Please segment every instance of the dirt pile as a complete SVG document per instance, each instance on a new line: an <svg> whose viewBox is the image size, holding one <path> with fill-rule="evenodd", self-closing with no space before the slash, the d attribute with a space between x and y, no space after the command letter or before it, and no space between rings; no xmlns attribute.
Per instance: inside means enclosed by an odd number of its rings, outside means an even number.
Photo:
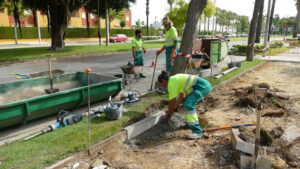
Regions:
<svg viewBox="0 0 300 169"><path fill-rule="evenodd" d="M149 106L145 108L145 116L148 117L154 113L160 110L164 110L167 106L168 105L168 101L164 100L159 101L161 102L153 103Z"/></svg>
<svg viewBox="0 0 300 169"><path fill-rule="evenodd" d="M277 89L273 89L266 83L261 83L261 84L245 87L239 88L235 88L233 89L234 93L234 97L238 97L234 104L235 107L244 108L258 108L259 105L258 105L261 100L263 100L262 103L262 107L263 111L262 116L276 117L280 117L285 115L289 115L286 107L287 102L290 98ZM255 88L263 88L267 89L265 95L258 95L255 90Z"/></svg>

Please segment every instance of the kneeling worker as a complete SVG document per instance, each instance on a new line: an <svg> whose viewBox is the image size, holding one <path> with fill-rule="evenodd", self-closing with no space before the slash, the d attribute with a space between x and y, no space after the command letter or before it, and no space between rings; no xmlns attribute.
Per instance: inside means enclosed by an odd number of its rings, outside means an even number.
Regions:
<svg viewBox="0 0 300 169"><path fill-rule="evenodd" d="M158 76L158 80L162 86L168 87L167 88L169 96L169 105L166 114L163 118L166 121L170 119L173 113L179 106L183 101L183 106L185 113L185 117L189 127L192 131L192 133L187 135L187 139L197 139L201 137L202 133L202 128L200 127L197 114L195 110L195 105L199 103L211 90L211 84L206 80L196 76L187 74L178 74L170 77L166 71L162 71L162 73Z"/></svg>

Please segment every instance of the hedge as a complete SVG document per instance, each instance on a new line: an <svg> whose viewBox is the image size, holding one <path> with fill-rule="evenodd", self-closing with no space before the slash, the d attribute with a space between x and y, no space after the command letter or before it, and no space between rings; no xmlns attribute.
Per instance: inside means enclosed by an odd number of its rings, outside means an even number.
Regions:
<svg viewBox="0 0 300 169"><path fill-rule="evenodd" d="M66 38L88 38L88 33L86 28L67 28L66 34ZM18 38L21 39L37 39L38 37L38 31L36 27L22 27L22 36L21 38L19 30L18 32ZM14 39L14 27L0 27L0 39ZM135 29L111 29L110 34L110 35L119 34L124 34L129 37L133 37ZM41 30L41 34L42 38L49 38L51 37L46 27L42 27ZM98 33L97 28L90 28L90 35L89 37L98 37ZM153 29L149 29L149 36L155 36L155 30ZM103 37L105 37L106 33L106 29L101 29L102 38ZM146 33L146 29L142 29L143 34L145 37Z"/></svg>

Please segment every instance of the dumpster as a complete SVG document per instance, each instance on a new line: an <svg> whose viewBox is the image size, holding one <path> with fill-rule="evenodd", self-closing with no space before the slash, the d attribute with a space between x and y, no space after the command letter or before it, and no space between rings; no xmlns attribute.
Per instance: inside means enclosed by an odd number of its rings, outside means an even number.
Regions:
<svg viewBox="0 0 300 169"><path fill-rule="evenodd" d="M53 76L53 80L54 88L58 88L59 92L51 94L46 94L44 90L50 88L49 77L26 80L10 83L0 84L0 129L14 125L27 123L28 121L40 118L54 114L63 109L66 110L71 110L87 104L87 75L83 72L78 72L76 73ZM96 74L90 74L90 91L91 103L107 100L110 96L115 97L122 89L122 80L123 79Z"/></svg>
<svg viewBox="0 0 300 169"><path fill-rule="evenodd" d="M217 63L224 59L228 52L227 44L226 44L227 42L220 39L203 39L202 42L202 48L201 48L203 52L207 54L210 58L210 65L217 65Z"/></svg>

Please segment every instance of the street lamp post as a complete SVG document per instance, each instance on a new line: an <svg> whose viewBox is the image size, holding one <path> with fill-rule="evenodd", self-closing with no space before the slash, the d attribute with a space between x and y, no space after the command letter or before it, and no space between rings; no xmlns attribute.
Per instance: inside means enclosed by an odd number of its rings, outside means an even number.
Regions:
<svg viewBox="0 0 300 169"><path fill-rule="evenodd" d="M146 12L147 26L147 36L149 36L149 0L146 0Z"/></svg>
<svg viewBox="0 0 300 169"><path fill-rule="evenodd" d="M157 35L156 32L157 26L156 19L157 21L157 16L155 16L154 29L155 27L155 36Z"/></svg>

